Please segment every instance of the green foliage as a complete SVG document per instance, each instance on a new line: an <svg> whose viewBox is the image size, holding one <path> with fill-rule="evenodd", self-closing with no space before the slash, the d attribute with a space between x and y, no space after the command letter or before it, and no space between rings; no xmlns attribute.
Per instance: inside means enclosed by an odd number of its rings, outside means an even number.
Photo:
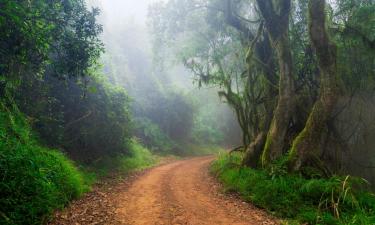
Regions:
<svg viewBox="0 0 375 225"><path fill-rule="evenodd" d="M375 221L375 196L363 189L363 180L351 177L333 177L328 179L318 178L307 179L297 174L285 174L283 167L284 163L280 162L270 170L256 170L240 167L242 156L239 154L222 154L212 165L212 170L224 184L228 191L236 191L245 199L260 207L264 208L270 212L278 216L289 219L310 224L373 224Z"/></svg>
<svg viewBox="0 0 375 225"><path fill-rule="evenodd" d="M40 140L47 145L61 147L72 157L81 161L88 162L95 160L105 155L113 155L126 152L125 142L131 137L131 119L129 106L130 100L124 89L109 84L104 77L98 76L75 80L69 79L63 82L47 74L44 80L36 80L20 86L21 90L16 96L16 100L22 111L27 114L31 120L33 128L38 132ZM36 102L31 105L30 102Z"/></svg>
<svg viewBox="0 0 375 225"><path fill-rule="evenodd" d="M166 135L162 129L158 126L158 124L152 122L149 118L145 117L137 117L134 121L135 126L136 136L141 139L144 144L154 152L163 153L170 153L172 149L176 144L176 143L172 141L170 137Z"/></svg>
<svg viewBox="0 0 375 225"><path fill-rule="evenodd" d="M89 69L95 64L97 59L102 51L101 43L97 35L101 32L101 27L96 23L95 18L98 14L98 10L88 11L83 0L63 1L54 0L45 2L41 0L29 1L24 0L18 1L5 0L0 3L0 48L2 49L0 53L0 92L14 92L15 88L22 82L32 79L38 79L47 70L60 78L69 77L85 76L89 73Z"/></svg>
<svg viewBox="0 0 375 225"><path fill-rule="evenodd" d="M127 150L126 145L127 140L131 137L131 131L132 127L129 106L130 101L124 89L112 86L99 77L90 80L90 87L96 90L91 92L71 81L63 93L64 88L58 89L58 97L59 101L63 106L60 111L64 114L64 136L61 145L74 157L80 160L91 161L96 159L105 155L115 155L119 153L126 153Z"/></svg>
<svg viewBox="0 0 375 225"><path fill-rule="evenodd" d="M125 154L121 153L113 156L105 156L85 166L87 173L100 178L113 174L125 175L130 172L140 170L155 165L158 161L158 157L154 155L146 148L138 142L138 140L133 138L126 143L126 147L129 151Z"/></svg>
<svg viewBox="0 0 375 225"><path fill-rule="evenodd" d="M0 110L0 204L0 224L38 224L42 221L46 221L49 215L54 209L62 207L71 200L78 197L88 189L83 176L76 168L71 161L66 158L62 153L42 147L37 144L23 115L16 109L10 109L1 101Z"/></svg>
<svg viewBox="0 0 375 225"><path fill-rule="evenodd" d="M49 146L63 148L74 158L80 158L84 153L90 161L105 151L109 153L123 150L124 143L129 136L129 117L127 106L128 100L127 96L123 91L111 87L99 77L89 77L96 68L98 58L103 50L101 42L98 37L101 32L101 26L96 23L97 9L88 10L84 0L60 1L54 0L45 2L40 0L32 1L13 1L5 0L0 3L0 49L0 95L14 98L21 111L26 114L32 126L38 133L41 142ZM95 94L87 90L98 90ZM87 153L89 147L92 154ZM75 155L70 153L79 153L83 153ZM91 88L87 87L90 82ZM98 129L102 129L100 134Z"/></svg>
<svg viewBox="0 0 375 225"><path fill-rule="evenodd" d="M138 117L147 117L149 121L157 125L164 134L175 141L186 141L190 139L192 126L193 126L193 117L195 109L193 104L188 96L182 92L172 89L168 89L166 88L159 92L157 96L152 96L151 98L152 102L147 102L149 103L142 106L135 112Z"/></svg>
<svg viewBox="0 0 375 225"><path fill-rule="evenodd" d="M159 92L159 94L151 97L144 103L137 102L133 105L135 117L134 122L136 136L150 149L154 152L163 154L167 153L180 154L183 150L182 145L191 141L193 125L193 120L195 113L195 108L193 103L189 97L182 92L166 88ZM142 99L143 97L141 93L140 95L135 97Z"/></svg>
<svg viewBox="0 0 375 225"><path fill-rule="evenodd" d="M156 158L150 151L140 144L139 144L137 140L133 139L128 143L129 149L129 155L121 158L121 167L120 167L122 171L127 172L136 170L140 170L151 166L156 164L157 160Z"/></svg>

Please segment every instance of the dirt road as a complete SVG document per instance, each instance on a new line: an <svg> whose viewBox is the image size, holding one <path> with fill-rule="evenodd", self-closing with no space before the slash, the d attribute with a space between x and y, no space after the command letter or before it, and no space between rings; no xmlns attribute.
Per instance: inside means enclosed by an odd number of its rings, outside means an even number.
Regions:
<svg viewBox="0 0 375 225"><path fill-rule="evenodd" d="M116 214L123 224L142 225L190 224L195 225L208 224L217 225L221 224L226 225L267 224L276 224L263 213L247 204L221 196L217 186L208 173L208 167L213 157L206 157L180 161L155 168L134 182L128 191L119 196L120 203Z"/></svg>
<svg viewBox="0 0 375 225"><path fill-rule="evenodd" d="M214 157L201 157L169 163L149 170L142 174L130 180L126 180L105 190L95 191L100 194L90 194L87 200L83 199L74 204L64 212L60 213L52 224L114 224L137 225L234 225L280 224L275 219L250 204L241 201L236 197L223 194L222 189L215 179L210 176L208 166Z"/></svg>

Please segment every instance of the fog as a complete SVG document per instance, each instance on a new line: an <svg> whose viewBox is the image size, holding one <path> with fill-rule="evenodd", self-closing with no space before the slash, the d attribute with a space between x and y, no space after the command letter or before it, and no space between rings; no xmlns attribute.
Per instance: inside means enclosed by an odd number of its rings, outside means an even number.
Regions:
<svg viewBox="0 0 375 225"><path fill-rule="evenodd" d="M88 5L92 7L96 7L100 9L99 22L103 27L102 39L105 45L106 52L106 56L116 56L126 54L138 63L143 63L143 65L137 64L132 66L135 70L148 68L147 73L151 73L156 69L157 65L153 65L152 58L153 58L152 47L150 32L147 26L148 19L147 18L149 5L155 2L161 2L156 0L142 0L138 1L124 0L110 0L106 1L92 0L87 0ZM167 71L164 71L170 75L164 74L158 76L168 76L168 79L173 83L169 85L176 85L182 88L195 89L192 84L191 75L181 65L170 63ZM122 79L130 74L115 74L115 78ZM115 65L120 66L130 65L126 63L121 63L121 65ZM138 56L131 55L131 52L138 54ZM139 56L140 53L144 56Z"/></svg>
<svg viewBox="0 0 375 225"><path fill-rule="evenodd" d="M217 94L218 89L205 87L199 88L193 81L193 75L172 57L164 60L162 66L154 60L155 56L152 43L153 37L148 25L148 13L149 5L158 1L150 0L131 1L127 0L109 0L105 1L93 0L87 0L88 6L99 8L101 13L97 21L104 27L101 36L106 51L102 58L103 72L110 82L125 88L132 100L132 112L135 116L136 126L138 130L136 136L143 140L147 139L144 134L149 127L155 125L161 132L166 134L166 138L173 141L190 143L195 142L211 142L215 144L219 143L227 147L233 147L240 144L241 133L233 112L228 105L221 101ZM149 143L148 147L154 147L155 143ZM146 125L144 121L151 124Z"/></svg>
<svg viewBox="0 0 375 225"><path fill-rule="evenodd" d="M106 24L105 30L109 30L112 28L123 25L125 21L132 19L139 24L145 25L147 19L148 7L150 3L156 2L156 0L140 0L136 1L132 0L88 0L89 5L94 7L98 7L103 11L102 15L105 15L105 20L103 20ZM107 26L111 24L113 26Z"/></svg>

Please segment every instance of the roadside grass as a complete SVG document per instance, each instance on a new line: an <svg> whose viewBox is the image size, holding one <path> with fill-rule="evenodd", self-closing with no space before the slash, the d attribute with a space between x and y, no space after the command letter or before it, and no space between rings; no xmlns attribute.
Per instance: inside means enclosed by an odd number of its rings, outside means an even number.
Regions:
<svg viewBox="0 0 375 225"><path fill-rule="evenodd" d="M375 224L375 195L367 191L366 183L363 179L348 176L344 177L337 176L327 179L317 177L308 179L298 174L287 174L286 169L281 166L281 162L266 170L256 170L248 168L241 168L240 165L242 155L238 153L232 154L220 154L217 160L212 163L211 172L216 175L225 187L226 191L232 191L237 192L246 200L261 208L265 209L273 215L286 219L284 224L364 224Z"/></svg>
<svg viewBox="0 0 375 225"><path fill-rule="evenodd" d="M27 122L23 115L16 109L11 110L2 103L0 103L0 209L0 224L39 224L46 221L51 213L56 209L64 206L73 199L77 198L89 188L82 173L76 167L65 155L55 150L45 148L39 145L33 137Z"/></svg>

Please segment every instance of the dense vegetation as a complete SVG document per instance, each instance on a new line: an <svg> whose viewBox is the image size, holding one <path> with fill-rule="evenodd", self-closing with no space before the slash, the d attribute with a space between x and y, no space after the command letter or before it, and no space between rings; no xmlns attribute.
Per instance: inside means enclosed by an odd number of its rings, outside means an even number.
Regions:
<svg viewBox="0 0 375 225"><path fill-rule="evenodd" d="M155 54L159 57L177 57L195 76L198 86L220 87L219 96L226 101L235 113L242 132L242 146L232 150L241 152L241 169L234 169L218 161L214 166L223 182L252 200L259 205L286 217L298 218L309 223L343 223L364 224L373 223L372 204L364 206L363 211L349 207L353 202L347 199L338 199L343 205L344 217L333 211L326 220L326 209L323 214L311 213L312 209L321 209L320 200L327 197L327 190L333 190L344 183L350 190L360 188L348 182L334 182L338 176L354 175L364 177L374 184L373 168L374 160L373 127L374 54L375 2L371 0L336 0L332 1L318 0L243 0L238 1L224 0L171 0L156 2L150 9L151 20L150 25L154 32ZM289 185L296 190L305 189L304 182L318 186L310 200L301 197L304 193L285 193L284 187ZM283 167L282 174L275 180L268 176L267 172L276 166ZM314 173L320 176L320 180L313 180ZM341 194L332 192L332 198ZM271 199L278 200L272 204Z"/></svg>

